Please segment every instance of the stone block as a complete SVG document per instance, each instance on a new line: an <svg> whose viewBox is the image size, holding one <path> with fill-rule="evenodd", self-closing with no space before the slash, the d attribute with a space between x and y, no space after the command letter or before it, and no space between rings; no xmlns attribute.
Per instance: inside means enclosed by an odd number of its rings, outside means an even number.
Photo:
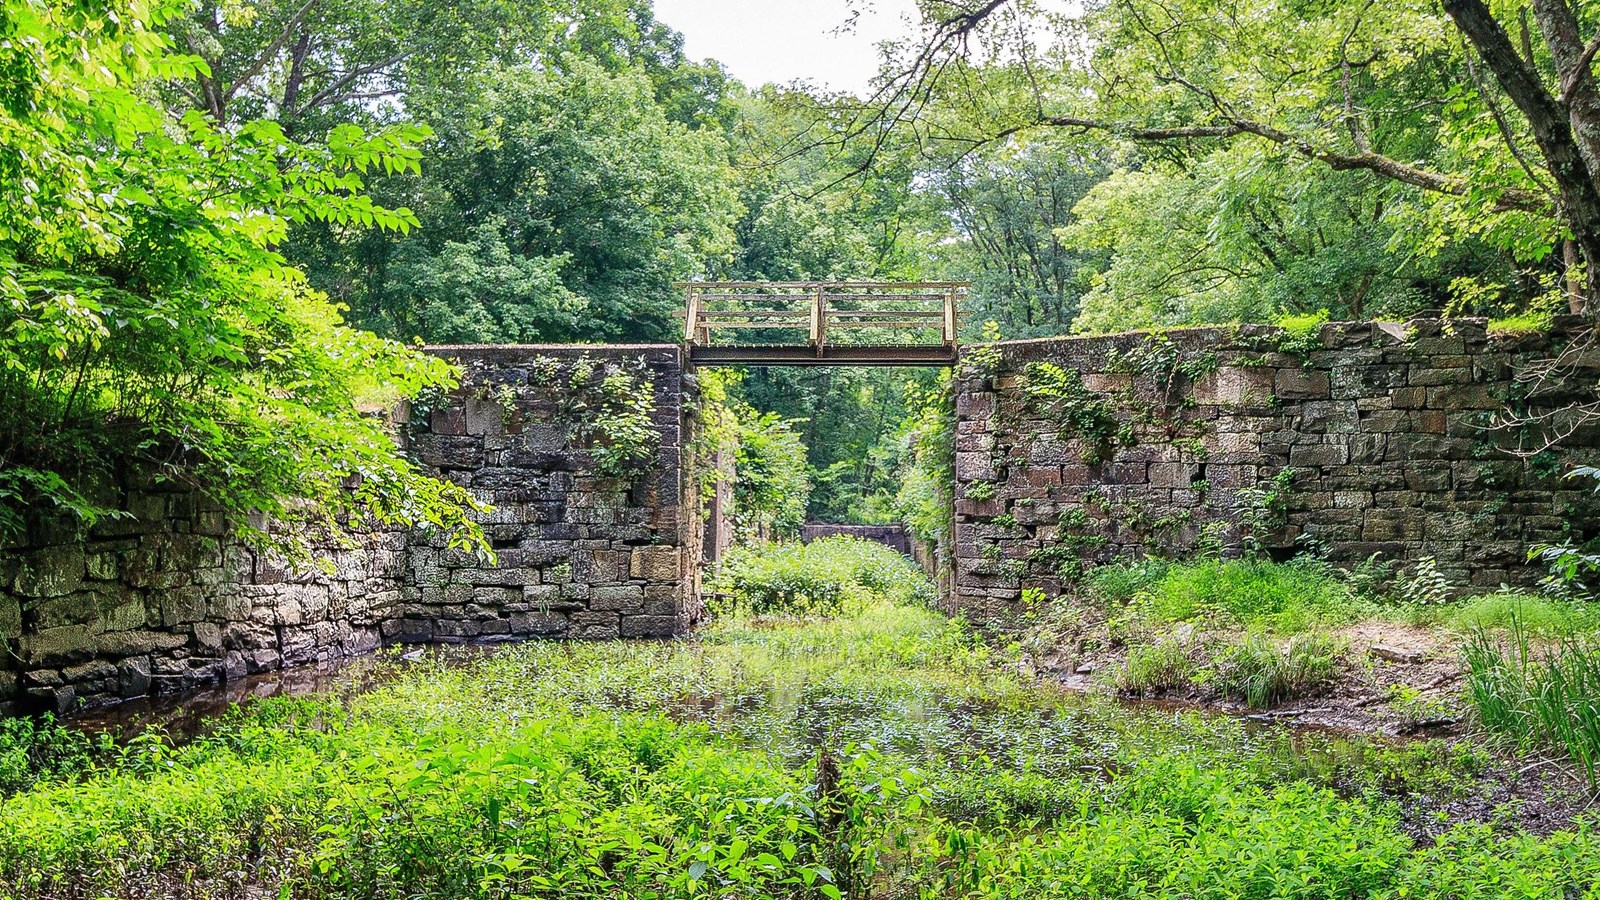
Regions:
<svg viewBox="0 0 1600 900"><path fill-rule="evenodd" d="M1417 366L1412 369L1409 378L1409 384L1415 386L1434 386L1470 383L1471 377L1471 368L1465 365L1448 367Z"/></svg>
<svg viewBox="0 0 1600 900"><path fill-rule="evenodd" d="M670 637L678 632L678 619L674 616L631 615L622 617L620 621L619 636L625 638L658 637Z"/></svg>
<svg viewBox="0 0 1600 900"><path fill-rule="evenodd" d="M24 560L13 581L15 592L25 597L45 598L62 596L78 590L82 587L86 573L86 560L82 546L66 545L36 551Z"/></svg>
<svg viewBox="0 0 1600 900"><path fill-rule="evenodd" d="M1408 489L1415 491L1442 491L1449 490L1451 486L1451 467L1446 461L1414 463L1407 465L1404 470L1404 476Z"/></svg>
<svg viewBox="0 0 1600 900"><path fill-rule="evenodd" d="M618 586L596 587L589 602L589 609L597 611L614 611L627 612L641 609L644 601L644 588L640 585L616 585Z"/></svg>
<svg viewBox="0 0 1600 900"><path fill-rule="evenodd" d="M628 574L630 578L659 582L670 582L679 580L682 576L682 565L681 554L676 547L638 547L632 551L628 568Z"/></svg>
<svg viewBox="0 0 1600 900"><path fill-rule="evenodd" d="M24 635L21 642L23 657L31 663L49 665L80 661L93 655L98 650L95 636L91 634L88 626L79 624L62 626Z"/></svg>
<svg viewBox="0 0 1600 900"><path fill-rule="evenodd" d="M118 687L120 696L127 698L140 697L150 693L152 669L149 656L136 656L123 659L117 665Z"/></svg>
<svg viewBox="0 0 1600 900"><path fill-rule="evenodd" d="M1292 466L1312 466L1323 467L1344 465L1349 462L1349 448L1342 444L1323 444L1319 445L1303 445L1292 448L1288 458Z"/></svg>
<svg viewBox="0 0 1600 900"><path fill-rule="evenodd" d="M1503 406L1502 402L1493 396L1486 384L1453 384L1426 388L1426 406L1431 409L1469 409L1484 410L1497 409Z"/></svg>
<svg viewBox="0 0 1600 900"><path fill-rule="evenodd" d="M1201 378L1194 388L1194 399L1201 405L1259 406L1270 403L1276 388L1276 376L1274 370L1255 367L1221 367Z"/></svg>
<svg viewBox="0 0 1600 900"><path fill-rule="evenodd" d="M1299 430L1313 434L1353 432L1358 429L1359 415L1355 402L1348 400L1329 400L1327 401L1307 401L1300 406L1300 417Z"/></svg>
<svg viewBox="0 0 1600 900"><path fill-rule="evenodd" d="M481 438L469 436L422 434L413 439L412 448L419 461L425 465L445 469L477 469L485 463Z"/></svg>
<svg viewBox="0 0 1600 900"><path fill-rule="evenodd" d="M1273 389L1274 395L1283 400L1312 399L1327 399L1330 395L1330 382L1327 373L1301 368L1277 369L1274 379Z"/></svg>
<svg viewBox="0 0 1600 900"><path fill-rule="evenodd" d="M200 622L193 625L193 632L196 643L201 649L209 654L219 653L223 647L222 631L216 623Z"/></svg>
<svg viewBox="0 0 1600 900"><path fill-rule="evenodd" d="M189 637L187 633L145 630L120 632L101 634L97 639L97 649L102 654L117 657L140 655L146 655L174 650L184 646L188 643Z"/></svg>
<svg viewBox="0 0 1600 900"><path fill-rule="evenodd" d="M564 634L570 625L567 617L554 613L544 612L542 613L513 613L507 619L511 634L532 636L537 635L551 636Z"/></svg>
<svg viewBox="0 0 1600 900"><path fill-rule="evenodd" d="M955 457L955 475L959 481L998 481L999 477L994 467L991 454L978 452L956 452Z"/></svg>

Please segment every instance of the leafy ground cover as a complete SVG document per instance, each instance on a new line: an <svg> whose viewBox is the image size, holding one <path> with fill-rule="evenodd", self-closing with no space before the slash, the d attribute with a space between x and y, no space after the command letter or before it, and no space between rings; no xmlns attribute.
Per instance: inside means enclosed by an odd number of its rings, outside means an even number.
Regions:
<svg viewBox="0 0 1600 900"><path fill-rule="evenodd" d="M1402 574L1370 563L1349 573L1307 556L1282 563L1256 558L1178 562L1151 560L1106 566L1089 573L1073 595L1047 604L1034 597L1014 638L1033 664L1084 689L1102 685L1126 696L1243 705L1269 716L1309 723L1404 732L1477 733L1524 754L1547 754L1550 767L1595 787L1600 734L1594 720L1600 666L1591 635L1600 623L1600 607L1588 601L1510 590L1467 597L1426 562Z"/></svg>
<svg viewBox="0 0 1600 900"><path fill-rule="evenodd" d="M178 746L150 733L72 776L53 769L0 804L0 892L9 897L261 896L326 897L1496 897L1600 897L1600 840L1589 821L1569 818L1543 836L1520 830L1509 808L1454 822L1433 800L1479 794L1486 757L1470 748L1321 737L1190 711L1135 709L1053 688L1018 671L1016 658L924 607L888 599L880 586L835 617L726 616L692 640L662 643L522 644L464 666L422 662L362 696L327 694L260 701L220 717L205 735Z"/></svg>

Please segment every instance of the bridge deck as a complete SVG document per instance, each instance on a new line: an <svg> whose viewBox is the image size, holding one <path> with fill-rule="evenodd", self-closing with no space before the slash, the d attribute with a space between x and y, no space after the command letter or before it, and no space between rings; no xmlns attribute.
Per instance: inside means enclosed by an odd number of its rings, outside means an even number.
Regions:
<svg viewBox="0 0 1600 900"><path fill-rule="evenodd" d="M957 308L969 285L959 282L891 283L878 282L696 282L681 285L686 295L684 342L690 360L697 365L728 364L810 366L847 365L884 366L950 366L957 358L956 330L962 316Z"/></svg>

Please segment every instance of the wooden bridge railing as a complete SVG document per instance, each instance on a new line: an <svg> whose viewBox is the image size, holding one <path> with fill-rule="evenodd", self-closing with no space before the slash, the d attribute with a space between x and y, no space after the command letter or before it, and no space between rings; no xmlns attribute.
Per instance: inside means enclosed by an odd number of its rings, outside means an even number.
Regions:
<svg viewBox="0 0 1600 900"><path fill-rule="evenodd" d="M955 360L960 301L969 287L961 282L890 283L878 282L695 282L681 285L686 297L684 341L695 363L724 363L904 365L943 365Z"/></svg>

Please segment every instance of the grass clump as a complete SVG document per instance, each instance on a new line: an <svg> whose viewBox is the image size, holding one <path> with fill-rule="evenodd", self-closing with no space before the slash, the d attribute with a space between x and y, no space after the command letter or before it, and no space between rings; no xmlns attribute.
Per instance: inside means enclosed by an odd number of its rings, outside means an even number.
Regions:
<svg viewBox="0 0 1600 900"><path fill-rule="evenodd" d="M1468 693L1483 729L1527 750L1555 750L1569 757L1592 789L1600 789L1600 643L1588 635L1567 635L1541 651L1529 630L1514 618L1506 634L1497 638L1481 628L1475 631L1464 646L1463 655L1468 677Z"/></svg>
<svg viewBox="0 0 1600 900"><path fill-rule="evenodd" d="M911 560L882 544L847 536L835 536L807 543L785 543L753 548L738 548L729 553L708 586L708 609L715 617L736 614L814 616L857 611L874 602L924 604L933 602L933 591L925 575Z"/></svg>
<svg viewBox="0 0 1600 900"><path fill-rule="evenodd" d="M1150 645L1132 647L1123 665L1117 674L1117 687L1122 693L1140 696L1155 696L1190 684L1196 670L1187 646L1177 639L1167 638Z"/></svg>
<svg viewBox="0 0 1600 900"><path fill-rule="evenodd" d="M1263 708L1314 692L1333 681L1343 650L1342 645L1330 636L1314 633L1293 636L1281 644L1262 634L1253 633L1221 654L1216 661L1216 683L1225 694L1243 700L1251 707Z"/></svg>
<svg viewBox="0 0 1600 900"><path fill-rule="evenodd" d="M1518 335L1538 333L1550 330L1553 320L1553 313L1548 310L1535 310L1516 315L1491 319L1487 324L1487 333L1494 335Z"/></svg>

